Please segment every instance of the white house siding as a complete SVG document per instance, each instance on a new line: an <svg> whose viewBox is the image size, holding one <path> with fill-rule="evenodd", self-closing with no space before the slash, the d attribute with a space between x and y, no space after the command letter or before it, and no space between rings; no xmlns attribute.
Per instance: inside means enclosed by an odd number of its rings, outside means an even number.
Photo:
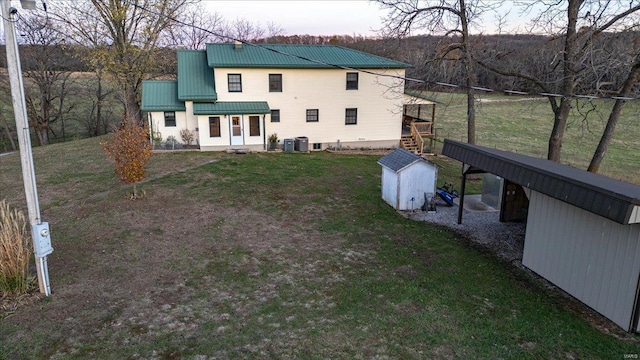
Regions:
<svg viewBox="0 0 640 360"><path fill-rule="evenodd" d="M220 137L210 137L209 116L197 115L197 125L199 129L200 139L200 146L202 150L218 150L230 148L248 148L254 150L264 150L265 142L264 117L269 116L262 114L246 114L242 115L236 115L241 117L243 129L243 145L234 146L230 146L230 124L229 120L231 115L215 115L220 117ZM250 136L249 125L249 116L259 116L260 136Z"/></svg>
<svg viewBox="0 0 640 360"><path fill-rule="evenodd" d="M640 224L622 225L542 194L531 190L529 210L523 257L523 264L578 299L613 321L627 331L631 330L634 305L637 295L640 270Z"/></svg>
<svg viewBox="0 0 640 360"><path fill-rule="evenodd" d="M198 122L197 116L193 114L193 101L186 101L185 104L186 111L185 114L185 126L179 129L178 132L183 129L188 129L194 133L194 139L199 142L199 130L200 130ZM181 138L179 136L175 138L181 141Z"/></svg>
<svg viewBox="0 0 640 360"><path fill-rule="evenodd" d="M164 112L151 112L151 120L154 133L155 132L160 132L163 142L170 136L174 136L178 142L182 142L180 134L180 130L187 128L192 130L195 129L195 123L190 126L187 122L187 114L183 111L175 111L176 123L176 127L164 127Z"/></svg>
<svg viewBox="0 0 640 360"><path fill-rule="evenodd" d="M239 69L215 68L216 89L219 101L267 101L271 109L280 109L280 123L269 122L271 117L267 114L266 127L267 136L275 131L280 139L308 136L310 150L313 143L319 143L335 145L338 141L344 146L374 146L378 144L397 146L401 135L403 82L395 78L378 76L360 72L358 90L346 90L346 73L351 71L337 69ZM228 92L227 75L239 73L242 77L242 93ZM269 92L269 74L282 74L282 92ZM345 125L345 108L357 108L357 125ZM306 122L306 109L319 109L319 122ZM404 69L374 69L373 72L404 76Z"/></svg>
<svg viewBox="0 0 640 360"><path fill-rule="evenodd" d="M382 185L382 199L387 203L393 207L394 209L398 206L397 202L398 190L398 177L396 173L392 170L388 168L383 166L382 169L382 177L381 181Z"/></svg>

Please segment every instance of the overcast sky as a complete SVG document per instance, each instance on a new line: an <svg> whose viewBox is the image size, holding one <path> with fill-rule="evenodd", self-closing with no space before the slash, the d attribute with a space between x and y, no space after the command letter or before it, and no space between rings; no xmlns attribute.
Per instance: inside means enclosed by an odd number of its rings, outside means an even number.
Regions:
<svg viewBox="0 0 640 360"><path fill-rule="evenodd" d="M365 0L287 0L264 0L260 1L238 0L202 0L210 12L216 12L228 20L243 19L266 26L269 21L285 29L285 35L353 35L376 36L376 31L382 27L381 19L387 12L380 9L378 4ZM491 15L483 22L486 26L483 32L487 33L496 32L491 27L495 20ZM512 14L514 19L518 19L517 14Z"/></svg>
<svg viewBox="0 0 640 360"><path fill-rule="evenodd" d="M233 1L223 0L204 0L203 2L211 12L216 12L228 20L245 19L255 23L259 22L264 27L269 21L285 29L286 35L300 35L307 34L314 35L357 34L371 36L375 35L375 30L381 27L380 18L384 13L378 9L378 5L365 0L329 0L313 1L309 0L295 1L291 0L287 1L270 1L264 0L260 1L238 0Z"/></svg>

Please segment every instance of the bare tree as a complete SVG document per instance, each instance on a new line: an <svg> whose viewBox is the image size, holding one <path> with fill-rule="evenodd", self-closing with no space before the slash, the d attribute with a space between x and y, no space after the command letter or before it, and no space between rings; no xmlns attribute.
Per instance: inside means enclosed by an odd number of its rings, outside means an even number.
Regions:
<svg viewBox="0 0 640 360"><path fill-rule="evenodd" d="M600 165L606 154L609 145L612 139L621 113L623 108L626 103L625 97L629 97L631 95L634 88L638 83L640 76L640 54L637 54L630 69L627 77L622 87L617 94L618 100L617 98L610 113L604 130L598 145L593 155L587 171L594 172L598 172Z"/></svg>
<svg viewBox="0 0 640 360"><path fill-rule="evenodd" d="M462 64L464 75L467 98L467 141L472 144L476 143L475 128L475 98L474 89L477 75L474 67L472 43L470 39L470 31L473 21L477 20L483 13L494 10L499 2L484 2L477 0L440 0L436 1L422 0L376 0L385 9L389 11L384 23L383 35L404 37L410 34L412 30L426 29L436 33L443 33L443 39L451 41L439 52L440 59L454 59Z"/></svg>
<svg viewBox="0 0 640 360"><path fill-rule="evenodd" d="M68 57L65 52L64 39L60 39L57 29L41 15L23 17L17 25L22 35L22 40L28 45L23 47L22 55L23 67L26 79L25 83L26 103L29 116L29 122L37 137L40 145L47 145L50 141L50 135L53 131L52 125L60 120L63 139L65 135L64 118L74 107L74 103L68 100L68 96L73 84L67 61Z"/></svg>
<svg viewBox="0 0 640 360"><path fill-rule="evenodd" d="M79 43L91 47L91 58L99 58L105 69L114 79L120 91L125 107L125 115L122 119L141 119L140 100L142 80L153 75L157 70L159 65L156 57L158 45L176 24L172 19L176 18L182 9L193 2L192 0L84 0L80 1L57 3L53 9L56 19L67 25L66 34Z"/></svg>
<svg viewBox="0 0 640 360"><path fill-rule="evenodd" d="M175 46L182 46L188 49L204 49L206 43L223 41L224 39L220 36L225 32L226 23L219 13L209 13L200 2L189 7L180 15L179 20L193 26L179 26L173 27L170 35L171 41Z"/></svg>
<svg viewBox="0 0 640 360"><path fill-rule="evenodd" d="M262 39L276 37L281 35L285 32L281 27L271 22L267 23L267 28L263 27L259 22L255 23L245 19L238 18L232 22L224 25L224 29L223 33L225 38L230 39L235 39L250 42L256 42Z"/></svg>
<svg viewBox="0 0 640 360"><path fill-rule="evenodd" d="M598 56L599 51L606 52L606 32L621 32L638 26L637 14L640 9L640 4L617 1L569 0L565 2L547 2L525 3L524 7L525 11L534 11L534 5L542 6L542 10L534 17L531 26L532 31L546 32L551 36L547 43L547 47L556 49L551 59L541 59L542 51L532 54L531 59L539 65L544 64L545 70L534 74L531 69L521 67L517 70L504 65L496 56L492 62L480 62L480 64L502 75L516 77L535 85L542 93L550 93L548 99L554 115L553 127L548 144L548 160L560 161L563 141L569 116L576 98L576 90L587 90L593 87L593 81L600 81L605 74L610 75L616 71L607 56Z"/></svg>

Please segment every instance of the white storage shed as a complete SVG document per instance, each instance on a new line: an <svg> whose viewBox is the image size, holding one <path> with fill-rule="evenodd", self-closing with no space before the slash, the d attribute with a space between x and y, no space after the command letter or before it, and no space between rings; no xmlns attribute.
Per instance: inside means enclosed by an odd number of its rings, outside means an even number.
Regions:
<svg viewBox="0 0 640 360"><path fill-rule="evenodd" d="M420 156L403 149L397 149L387 155L379 159L378 164L382 165L382 199L397 210L413 210L421 208L425 202L426 197L432 197L436 194L437 172L437 166L431 162L425 159Z"/></svg>

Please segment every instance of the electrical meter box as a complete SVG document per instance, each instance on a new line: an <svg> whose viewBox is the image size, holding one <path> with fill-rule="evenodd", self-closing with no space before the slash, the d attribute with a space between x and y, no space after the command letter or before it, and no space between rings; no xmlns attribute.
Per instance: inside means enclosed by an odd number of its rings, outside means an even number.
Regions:
<svg viewBox="0 0 640 360"><path fill-rule="evenodd" d="M34 245L34 250L36 257L40 258L48 255L52 253L53 251L49 229L49 225L48 222L43 222L39 224L33 225L32 230Z"/></svg>

